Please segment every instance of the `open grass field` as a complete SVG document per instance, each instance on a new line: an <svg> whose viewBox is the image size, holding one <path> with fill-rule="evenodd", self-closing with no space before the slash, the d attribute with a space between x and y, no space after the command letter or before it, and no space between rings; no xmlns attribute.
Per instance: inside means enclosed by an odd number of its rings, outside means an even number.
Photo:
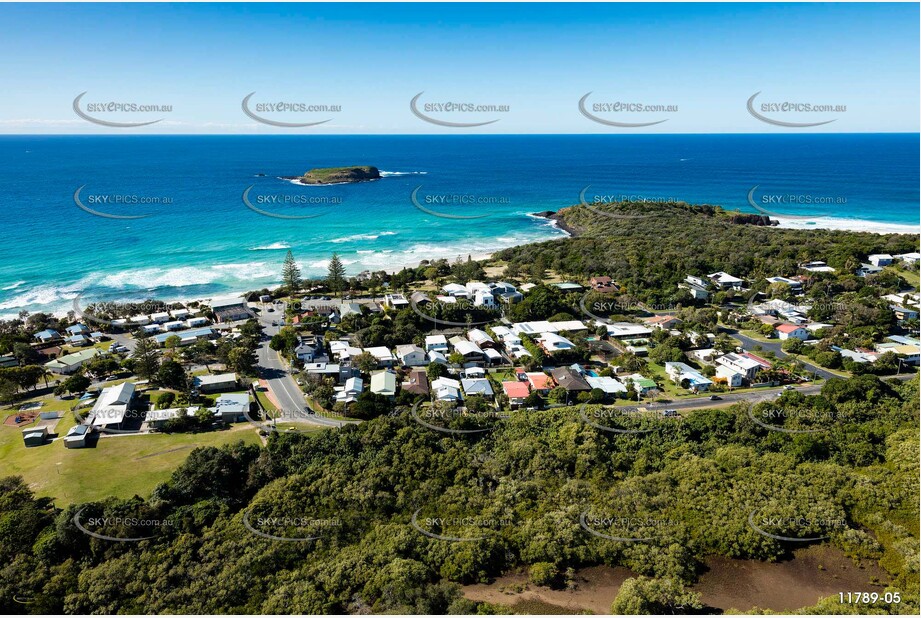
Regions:
<svg viewBox="0 0 921 618"><path fill-rule="evenodd" d="M227 430L194 434L165 434L131 435L101 438L94 448L66 449L62 441L49 442L39 447L26 448L23 443L20 428L0 426L0 460L2 467L1 476L17 475L22 476L38 496L52 497L59 506L102 499L108 496L129 497L136 495L147 497L157 484L168 479L172 471L185 460L191 450L199 446L219 446L242 440L249 444L261 444L255 428L247 423L236 425ZM56 427L56 433L62 437L74 423L73 415L65 414Z"/></svg>

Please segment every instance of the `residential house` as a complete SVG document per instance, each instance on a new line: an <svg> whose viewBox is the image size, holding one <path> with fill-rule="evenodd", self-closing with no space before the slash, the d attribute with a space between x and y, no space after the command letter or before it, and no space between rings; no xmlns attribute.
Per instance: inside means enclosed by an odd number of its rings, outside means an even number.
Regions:
<svg viewBox="0 0 921 618"><path fill-rule="evenodd" d="M354 315L361 316L362 312L361 306L359 303L351 302L342 302L339 306L338 313L341 319Z"/></svg>
<svg viewBox="0 0 921 618"><path fill-rule="evenodd" d="M552 370L551 374L555 382L566 390L568 394L583 392L587 392L591 390L591 386L587 383L579 373L568 367L559 367Z"/></svg>
<svg viewBox="0 0 921 618"><path fill-rule="evenodd" d="M666 372L675 384L683 386L686 380L688 390L705 391L712 385L712 381L707 378L695 369L684 363L680 362L665 362L665 368Z"/></svg>
<svg viewBox="0 0 921 618"><path fill-rule="evenodd" d="M782 323L776 325L774 329L779 339L784 340L791 338L796 338L804 341L809 338L809 331L800 325L788 323Z"/></svg>
<svg viewBox="0 0 921 618"><path fill-rule="evenodd" d="M573 282L560 282L550 284L564 292L580 292L584 290L584 287L580 284Z"/></svg>
<svg viewBox="0 0 921 618"><path fill-rule="evenodd" d="M211 322L207 317L200 316L188 318L185 322L186 326L191 329L206 326Z"/></svg>
<svg viewBox="0 0 921 618"><path fill-rule="evenodd" d="M627 322L618 322L605 325L609 338L620 340L639 339L644 339L652 335L652 330L646 326Z"/></svg>
<svg viewBox="0 0 921 618"><path fill-rule="evenodd" d="M873 265L878 267L882 267L887 266L892 264L894 260L893 256L889 254L873 254L868 256L868 262Z"/></svg>
<svg viewBox="0 0 921 618"><path fill-rule="evenodd" d="M691 275L687 275L684 281L678 284L679 288L688 290L693 299L705 301L709 299L710 293L710 283L705 279Z"/></svg>
<svg viewBox="0 0 921 618"><path fill-rule="evenodd" d="M480 396L489 401L493 400L494 394L491 384L487 378L463 378L461 382L464 394L467 397L474 395Z"/></svg>
<svg viewBox="0 0 921 618"><path fill-rule="evenodd" d="M728 289L741 290L744 284L744 280L722 271L719 271L708 275L708 279L718 288L724 290Z"/></svg>
<svg viewBox="0 0 921 618"><path fill-rule="evenodd" d="M250 411L251 400L249 393L225 393L218 396L213 407L208 409L215 415L216 419L221 420L227 423L245 421Z"/></svg>
<svg viewBox="0 0 921 618"><path fill-rule="evenodd" d="M835 269L829 266L823 261L811 261L800 265L800 269L810 272L819 273L832 273L836 272Z"/></svg>
<svg viewBox="0 0 921 618"><path fill-rule="evenodd" d="M161 429L170 420L180 417L183 412L191 416L195 411L187 408L178 407L176 408L171 408L154 410L150 410L146 413L145 422L150 429Z"/></svg>
<svg viewBox="0 0 921 618"><path fill-rule="evenodd" d="M882 272L882 268L878 266L872 264L866 263L862 263L859 268L855 271L857 275L861 277L865 277L878 274Z"/></svg>
<svg viewBox="0 0 921 618"><path fill-rule="evenodd" d="M409 372L407 381L403 382L401 386L403 391L418 395L428 396L430 392L429 383L425 370L421 369L414 369Z"/></svg>
<svg viewBox="0 0 921 618"><path fill-rule="evenodd" d="M65 329L67 333L71 336L81 335L85 335L89 334L90 330L89 328L82 324L79 323L74 325L69 326Z"/></svg>
<svg viewBox="0 0 921 618"><path fill-rule="evenodd" d="M508 399L511 409L515 409L525 405L526 400L529 395L529 386L527 382L515 381L503 381L502 384L503 391Z"/></svg>
<svg viewBox="0 0 921 618"><path fill-rule="evenodd" d="M460 381L453 379L444 377L440 377L430 383L430 391L435 400L442 401L450 401L457 402L462 400L461 391L461 385Z"/></svg>
<svg viewBox="0 0 921 618"><path fill-rule="evenodd" d="M365 352L369 353L377 359L379 366L386 367L391 367L395 364L396 359L390 350L384 346L378 346L365 349Z"/></svg>
<svg viewBox="0 0 921 618"><path fill-rule="evenodd" d="M444 354L448 354L448 343L446 337L443 335L429 335L425 337L425 348L426 352L436 351Z"/></svg>
<svg viewBox="0 0 921 618"><path fill-rule="evenodd" d="M894 258L902 261L907 264L917 264L921 259L921 253L917 252L909 252L903 254L895 255Z"/></svg>
<svg viewBox="0 0 921 618"><path fill-rule="evenodd" d="M59 341L63 339L63 336L57 331L53 329L46 329L36 333L32 336L41 343L48 343L54 341Z"/></svg>
<svg viewBox="0 0 921 618"><path fill-rule="evenodd" d="M569 340L555 333L544 333L538 338L538 343L544 351L551 355L561 351L571 350L575 349L575 344Z"/></svg>
<svg viewBox="0 0 921 618"><path fill-rule="evenodd" d="M67 344L77 347L84 347L89 345L93 342L90 338L83 334L78 334L69 337L65 340Z"/></svg>
<svg viewBox="0 0 921 618"><path fill-rule="evenodd" d="M491 348L484 348L483 351L486 363L490 365L502 364L504 361L502 354L498 350Z"/></svg>
<svg viewBox="0 0 921 618"><path fill-rule="evenodd" d="M171 316L168 312L158 312L150 314L150 318L152 322L161 324L165 323L169 321Z"/></svg>
<svg viewBox="0 0 921 618"><path fill-rule="evenodd" d="M761 364L753 359L743 355L733 353L729 353L719 357L716 361L717 364L742 375L745 380L753 381L758 373L762 368Z"/></svg>
<svg viewBox="0 0 921 618"><path fill-rule="evenodd" d="M444 353L436 350L432 350L427 353L427 356L429 363L435 363L444 365L448 365L448 360Z"/></svg>
<svg viewBox="0 0 921 618"><path fill-rule="evenodd" d="M163 346L170 337L179 337L181 346L191 345L197 341L203 339L212 339L217 337L217 333L209 327L173 332L162 333L154 335L153 339L159 346Z"/></svg>
<svg viewBox="0 0 921 618"><path fill-rule="evenodd" d="M396 310L403 309L409 307L409 302L402 294L396 293L391 294L386 294L384 297L384 305L389 308Z"/></svg>
<svg viewBox="0 0 921 618"><path fill-rule="evenodd" d="M416 367L428 364L425 350L413 344L402 344L396 346L395 350L396 356L400 363L404 366Z"/></svg>
<svg viewBox="0 0 921 618"><path fill-rule="evenodd" d="M303 363L311 363L316 362L317 358L324 356L322 346L315 337L302 337L294 350L295 357Z"/></svg>
<svg viewBox="0 0 921 618"><path fill-rule="evenodd" d="M481 349L488 348L496 348L497 346L496 342L484 331L480 329L470 329L467 334L467 338Z"/></svg>
<svg viewBox="0 0 921 618"><path fill-rule="evenodd" d="M468 292L466 287L462 285L454 283L448 283L442 287L442 290L446 295L457 298L468 298Z"/></svg>
<svg viewBox="0 0 921 618"><path fill-rule="evenodd" d="M590 278L590 290L600 293L612 293L618 291L618 287L609 276L596 276Z"/></svg>
<svg viewBox="0 0 921 618"><path fill-rule="evenodd" d="M355 376L347 379L343 387L339 390L337 390L334 398L336 402L349 403L356 401L361 394L363 389L363 378Z"/></svg>
<svg viewBox="0 0 921 618"><path fill-rule="evenodd" d="M194 387L202 393L211 393L237 389L237 373L223 373L219 374L197 376L193 380Z"/></svg>
<svg viewBox="0 0 921 618"><path fill-rule="evenodd" d="M765 279L769 284L781 283L789 287L793 293L797 294L802 293L802 282L798 280L779 276L776 276Z"/></svg>
<svg viewBox="0 0 921 618"><path fill-rule="evenodd" d="M622 383L614 378L609 376L585 376L585 380L592 389L599 389L603 391L606 397L611 398L615 397L620 393L627 393L626 386Z"/></svg>
<svg viewBox="0 0 921 618"><path fill-rule="evenodd" d="M392 370L383 370L371 374L370 387L370 391L375 394L381 395L390 398L395 397L397 388L396 375Z"/></svg>
<svg viewBox="0 0 921 618"><path fill-rule="evenodd" d="M91 359L100 354L99 350L95 348L91 348L65 355L45 363L44 366L47 370L53 373L67 375L74 373L84 364Z"/></svg>
<svg viewBox="0 0 921 618"><path fill-rule="evenodd" d="M483 351L473 342L466 340L458 340L454 345L455 352L456 352L464 357L465 362L482 362L484 359Z"/></svg>
<svg viewBox="0 0 921 618"><path fill-rule="evenodd" d="M527 382L530 384L530 389L539 393L543 396L546 396L556 385L552 377L542 372L529 372L525 374Z"/></svg>
<svg viewBox="0 0 921 618"><path fill-rule="evenodd" d="M643 322L648 326L662 330L670 330L682 322L679 318L669 315L655 315L655 316L644 318Z"/></svg>
<svg viewBox="0 0 921 618"><path fill-rule="evenodd" d="M625 384L628 379L631 382L635 391L640 394L645 396L649 391L657 389L657 385L654 380L645 377L640 374L636 373L620 377Z"/></svg>
<svg viewBox="0 0 921 618"><path fill-rule="evenodd" d="M745 379L745 374L729 366L722 365L718 365L716 369L716 376L725 379L728 385L733 388L742 386Z"/></svg>

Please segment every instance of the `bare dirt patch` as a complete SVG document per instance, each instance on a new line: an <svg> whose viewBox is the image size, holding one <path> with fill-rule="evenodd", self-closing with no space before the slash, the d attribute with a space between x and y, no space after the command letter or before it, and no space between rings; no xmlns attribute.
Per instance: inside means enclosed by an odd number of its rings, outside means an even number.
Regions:
<svg viewBox="0 0 921 618"><path fill-rule="evenodd" d="M708 569L691 589L701 594L704 604L725 610L733 609L747 611L755 607L780 611L790 611L813 605L823 598L845 591L882 591L877 582L887 582L887 574L875 563L856 564L839 550L826 544L795 550L793 559L781 562L771 563L752 560L737 560L721 557L713 557L707 560Z"/></svg>
<svg viewBox="0 0 921 618"><path fill-rule="evenodd" d="M489 584L477 584L465 586L463 592L468 599L505 605L511 607L514 612L520 614L562 614L591 612L598 614L608 614L612 603L624 581L635 574L623 567L596 566L581 569L576 573L573 590L557 589L529 584L526 572L509 573L498 578Z"/></svg>

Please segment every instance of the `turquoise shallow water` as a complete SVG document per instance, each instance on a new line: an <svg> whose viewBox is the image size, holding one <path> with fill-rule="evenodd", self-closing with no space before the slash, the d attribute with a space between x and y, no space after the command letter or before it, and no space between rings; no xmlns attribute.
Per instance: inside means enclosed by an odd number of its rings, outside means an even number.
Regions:
<svg viewBox="0 0 921 618"><path fill-rule="evenodd" d="M87 299L192 298L277 283L284 252L290 247L307 275L323 274L328 256L338 251L351 273L413 265L426 258L479 256L502 247L560 236L560 231L527 213L573 205L587 185L586 195L685 200L753 211L746 196L758 184L758 200L767 195L833 198L820 205L792 201L764 204L778 214L829 218L842 225L870 230L919 225L919 135L786 135L492 136L0 136L0 172L6 208L4 240L0 241L0 314L9 315L21 310L63 311L80 290ZM375 165L387 174L379 181L352 185L304 187L279 179L317 166ZM296 220L268 217L249 210L240 197L249 186L252 206L280 215L320 215ZM73 193L82 186L79 199L86 208L119 216L147 215L139 219L102 218L77 208ZM417 201L424 209L477 219L439 218L416 207L410 197L418 187Z"/></svg>

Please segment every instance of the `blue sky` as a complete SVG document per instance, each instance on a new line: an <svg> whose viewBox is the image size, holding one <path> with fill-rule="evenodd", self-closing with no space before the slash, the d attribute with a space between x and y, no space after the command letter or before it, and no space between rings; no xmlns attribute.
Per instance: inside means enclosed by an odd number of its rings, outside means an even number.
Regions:
<svg viewBox="0 0 921 618"><path fill-rule="evenodd" d="M0 4L0 82L0 133L533 133L882 132L919 130L919 6L915 4L721 4L186 4ZM163 119L158 124L132 129L103 127L79 118L72 108L75 96L88 92L80 104L114 102L172 106L164 113L94 113L93 118L129 122ZM341 107L341 111L260 113L261 117L284 122L331 121L309 128L281 128L253 121L241 111L241 99L256 91L250 105L279 101ZM746 109L747 98L760 91L755 105L787 102L832 105L832 112L762 111L770 119L792 122L835 121L823 126L793 129L756 120ZM508 106L504 112L425 112L423 105L444 102ZM466 123L499 120L481 127L457 128L427 123L410 112L410 99L423 90L418 109L435 120ZM598 118L623 123L667 122L640 128L613 127L588 120L578 109L579 99L590 92L585 106ZM613 111L602 104L620 102L664 107L665 111Z"/></svg>

